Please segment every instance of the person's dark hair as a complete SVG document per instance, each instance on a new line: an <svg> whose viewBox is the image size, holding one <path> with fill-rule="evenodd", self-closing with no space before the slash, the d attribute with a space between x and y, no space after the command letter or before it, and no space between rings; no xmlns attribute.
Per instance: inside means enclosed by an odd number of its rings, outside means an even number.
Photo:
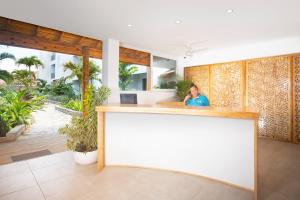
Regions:
<svg viewBox="0 0 300 200"><path fill-rule="evenodd" d="M198 90L199 90L197 86L193 83L191 83L190 88L194 87Z"/></svg>

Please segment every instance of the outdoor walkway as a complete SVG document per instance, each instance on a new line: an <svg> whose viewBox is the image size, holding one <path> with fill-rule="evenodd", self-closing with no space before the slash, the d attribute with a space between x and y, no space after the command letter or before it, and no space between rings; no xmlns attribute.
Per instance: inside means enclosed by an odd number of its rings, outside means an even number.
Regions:
<svg viewBox="0 0 300 200"><path fill-rule="evenodd" d="M64 143L65 145L66 138L58 134L58 129L71 121L71 116L65 114L61 112L55 110L55 104L46 104L42 110L33 113L33 118L34 118L32 126L28 128L24 135L20 136L15 142L0 143L0 164L12 163L11 157L24 154L43 150L47 150L53 153L61 152L66 151Z"/></svg>
<svg viewBox="0 0 300 200"><path fill-rule="evenodd" d="M58 130L59 128L64 126L65 124L70 122L71 118L71 116L63 113L59 111L55 110L55 104L46 104L43 109L33 113L33 121L34 119L32 126L28 129L26 133L29 134L58 134Z"/></svg>

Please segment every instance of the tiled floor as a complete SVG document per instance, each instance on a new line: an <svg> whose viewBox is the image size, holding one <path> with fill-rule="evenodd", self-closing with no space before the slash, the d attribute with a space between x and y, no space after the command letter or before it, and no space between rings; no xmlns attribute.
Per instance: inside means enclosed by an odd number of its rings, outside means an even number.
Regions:
<svg viewBox="0 0 300 200"><path fill-rule="evenodd" d="M189 200L248 200L252 199L251 193L199 177L165 171L135 168L107 167L101 172L97 172L95 165L87 166L78 166L73 161L71 153L67 152L0 166L0 199L6 200L10 199L35 200L46 199L55 200L62 199L66 200L70 199L75 200L91 200L95 199L108 200ZM260 194L263 200L300 200L300 145L261 140L260 145Z"/></svg>
<svg viewBox="0 0 300 200"><path fill-rule="evenodd" d="M55 153L62 152L66 151L65 145L66 139L66 137L58 134L44 134L42 135L36 134L32 135L25 135L20 137L17 141L4 143L0 143L0 164L5 164L10 163L12 162L11 157L14 156L37 151L48 149L51 153Z"/></svg>

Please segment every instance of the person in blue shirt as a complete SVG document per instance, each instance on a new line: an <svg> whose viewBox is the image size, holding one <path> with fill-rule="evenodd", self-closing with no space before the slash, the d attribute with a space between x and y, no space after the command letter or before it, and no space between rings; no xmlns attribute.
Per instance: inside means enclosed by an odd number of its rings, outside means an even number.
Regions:
<svg viewBox="0 0 300 200"><path fill-rule="evenodd" d="M184 101L185 105L190 106L209 106L209 102L206 96L199 93L199 90L197 86L193 84L192 84L190 88L190 90L189 94L185 97Z"/></svg>

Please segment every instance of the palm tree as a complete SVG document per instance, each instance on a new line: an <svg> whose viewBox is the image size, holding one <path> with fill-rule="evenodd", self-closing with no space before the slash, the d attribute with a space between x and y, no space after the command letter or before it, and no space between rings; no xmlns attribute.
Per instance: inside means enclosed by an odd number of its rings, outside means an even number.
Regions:
<svg viewBox="0 0 300 200"><path fill-rule="evenodd" d="M12 72L12 75L14 79L17 83L19 83L23 85L27 88L30 86L31 86L32 80L33 82L36 78L34 72L33 72L26 70L16 70Z"/></svg>
<svg viewBox="0 0 300 200"><path fill-rule="evenodd" d="M24 57L19 59L16 63L19 65L26 65L24 66L28 67L28 71L29 71L28 75L30 76L29 80L30 80L29 86L31 86L33 80L35 80L35 76L31 76L34 74L32 73L31 72L31 67L34 66L35 66L37 70L40 67L44 67L44 66L41 60L40 60L35 56L32 56L28 57Z"/></svg>
<svg viewBox="0 0 300 200"><path fill-rule="evenodd" d="M64 71L69 70L71 71L71 75L70 75L66 78L71 79L75 77L78 79L79 83L79 88L81 88L81 86L83 75L83 62L80 58L78 63L75 63L70 61L64 64ZM101 79L97 77L101 71L99 66L96 63L91 60L89 62L89 81L96 80L101 81Z"/></svg>
<svg viewBox="0 0 300 200"><path fill-rule="evenodd" d="M11 83L13 80L13 78L12 73L11 75L8 71L4 70L1 70L0 68L0 79L4 80L7 84Z"/></svg>
<svg viewBox="0 0 300 200"><path fill-rule="evenodd" d="M0 54L0 61L8 58L15 60L16 60L15 56L12 54L5 52L1 53Z"/></svg>
<svg viewBox="0 0 300 200"><path fill-rule="evenodd" d="M35 66L37 70L39 67L43 67L44 66L42 62L35 56L31 56L29 57L24 57L19 59L16 63L19 65L26 65L24 66L28 67L29 72L31 71L31 67L34 66Z"/></svg>
<svg viewBox="0 0 300 200"><path fill-rule="evenodd" d="M131 66L130 64L122 62L120 62L119 65L119 86L121 89L122 90L126 90L126 89L128 86L133 80L131 79L132 75L133 74L138 71L138 68L135 66Z"/></svg>

